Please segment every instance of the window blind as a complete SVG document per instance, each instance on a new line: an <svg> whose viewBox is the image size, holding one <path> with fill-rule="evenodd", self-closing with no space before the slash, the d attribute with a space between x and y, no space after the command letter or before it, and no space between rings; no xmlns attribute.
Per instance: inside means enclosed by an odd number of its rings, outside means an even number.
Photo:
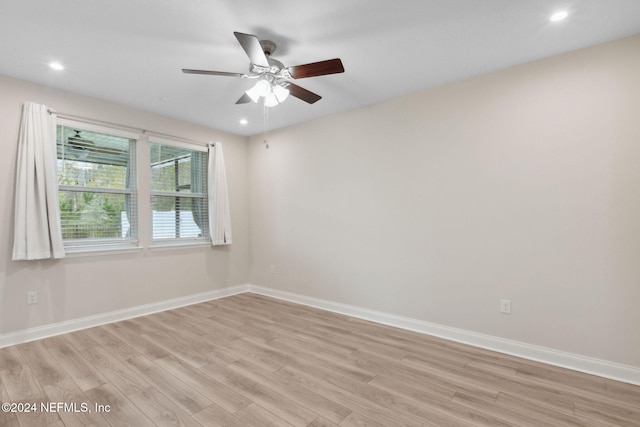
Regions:
<svg viewBox="0 0 640 427"><path fill-rule="evenodd" d="M154 142L150 137L151 182L152 236L154 241L165 241L173 239L209 241L208 222L207 181L207 170L208 154L198 149L186 148L184 144L174 145L163 142Z"/></svg>
<svg viewBox="0 0 640 427"><path fill-rule="evenodd" d="M66 247L89 245L103 245L129 243L137 243L138 231L138 213L136 195L136 140L128 135L120 135L105 131L90 130L73 124L59 124L57 128L57 146L59 199L63 239Z"/></svg>

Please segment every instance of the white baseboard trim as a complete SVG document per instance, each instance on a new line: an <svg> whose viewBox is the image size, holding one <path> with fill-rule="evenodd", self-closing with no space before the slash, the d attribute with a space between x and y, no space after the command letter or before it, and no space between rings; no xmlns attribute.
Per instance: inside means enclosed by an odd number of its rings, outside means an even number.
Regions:
<svg viewBox="0 0 640 427"><path fill-rule="evenodd" d="M557 366L637 385L640 385L640 368L625 365L520 342L405 317L345 304L305 296L288 292L247 284L207 292L81 318L7 333L0 335L0 348L45 338L176 308L248 292L254 293L309 306L387 325L438 337Z"/></svg>
<svg viewBox="0 0 640 427"><path fill-rule="evenodd" d="M630 366L557 350L450 327L428 322L363 308L310 297L254 285L248 285L248 291L254 293L309 306L387 325L434 336L531 360L624 382L640 386L640 368Z"/></svg>
<svg viewBox="0 0 640 427"><path fill-rule="evenodd" d="M143 305L81 318L50 324L18 331L0 334L0 348L54 336L79 330L124 320L194 304L248 292L249 285L239 285L233 287L225 288L178 298Z"/></svg>

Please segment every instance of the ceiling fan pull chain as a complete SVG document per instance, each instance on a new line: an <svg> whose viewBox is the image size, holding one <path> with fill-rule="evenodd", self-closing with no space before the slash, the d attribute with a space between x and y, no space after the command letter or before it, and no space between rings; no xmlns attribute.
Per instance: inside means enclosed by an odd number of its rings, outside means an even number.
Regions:
<svg viewBox="0 0 640 427"><path fill-rule="evenodd" d="M267 141L267 133L268 113L268 107L266 106L266 102L263 102L263 143L265 144L265 148L268 149L269 145Z"/></svg>

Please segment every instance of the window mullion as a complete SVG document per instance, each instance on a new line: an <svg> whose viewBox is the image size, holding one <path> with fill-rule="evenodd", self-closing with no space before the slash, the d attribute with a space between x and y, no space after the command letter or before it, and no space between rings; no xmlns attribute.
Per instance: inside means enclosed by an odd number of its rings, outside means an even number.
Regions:
<svg viewBox="0 0 640 427"><path fill-rule="evenodd" d="M119 194L133 195L134 191L130 189L112 189L97 187L85 187L75 186L59 185L59 191L79 192L94 193Z"/></svg>
<svg viewBox="0 0 640 427"><path fill-rule="evenodd" d="M156 191L152 191L151 194L153 196L175 197L186 198L205 198L207 195L203 193L194 193L174 192Z"/></svg>

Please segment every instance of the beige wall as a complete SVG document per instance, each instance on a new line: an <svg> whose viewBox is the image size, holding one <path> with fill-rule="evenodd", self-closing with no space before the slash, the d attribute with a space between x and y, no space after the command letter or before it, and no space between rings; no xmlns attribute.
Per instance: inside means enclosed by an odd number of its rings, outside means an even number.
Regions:
<svg viewBox="0 0 640 427"><path fill-rule="evenodd" d="M640 75L640 35L630 38L452 84L282 130L269 132L270 149L264 149L262 135L252 138L249 150L251 249L250 283L381 311L629 365L640 367ZM512 315L498 313L499 298L512 299Z"/></svg>
<svg viewBox="0 0 640 427"><path fill-rule="evenodd" d="M0 246L0 334L133 307L247 283L248 257L247 141L245 137L237 136L100 101L0 76L0 143L4 152L0 159ZM205 247L156 251L145 250L139 253L129 254L75 257L57 261L12 261L14 192L18 134L22 104L27 101L39 102L64 113L78 115L155 131L203 142L214 141L223 142L228 178L234 242L230 247L219 248ZM39 291L39 304L26 305L26 293L29 289Z"/></svg>

